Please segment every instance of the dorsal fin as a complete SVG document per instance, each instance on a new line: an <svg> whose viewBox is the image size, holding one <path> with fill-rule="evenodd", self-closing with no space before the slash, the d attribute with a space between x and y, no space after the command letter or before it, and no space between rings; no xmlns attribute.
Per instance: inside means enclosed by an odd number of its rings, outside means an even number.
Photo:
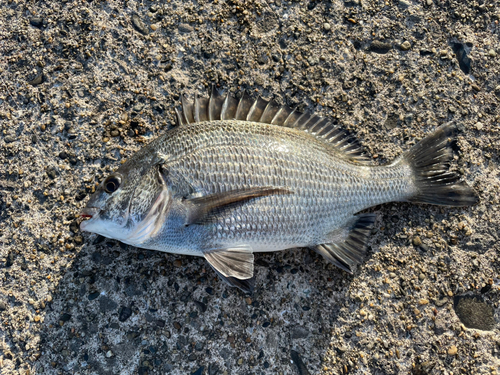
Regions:
<svg viewBox="0 0 500 375"><path fill-rule="evenodd" d="M273 100L268 101L259 97L251 99L245 91L238 100L230 94L222 95L212 86L209 99L195 96L194 101L190 101L182 94L181 99L182 111L176 111L178 125L209 121L237 119L236 120L257 122L293 128L306 131L322 141L331 145L338 154L352 161L365 162L369 160L363 152L362 146L347 131L332 123L327 119L307 112L303 113L284 105L279 104Z"/></svg>

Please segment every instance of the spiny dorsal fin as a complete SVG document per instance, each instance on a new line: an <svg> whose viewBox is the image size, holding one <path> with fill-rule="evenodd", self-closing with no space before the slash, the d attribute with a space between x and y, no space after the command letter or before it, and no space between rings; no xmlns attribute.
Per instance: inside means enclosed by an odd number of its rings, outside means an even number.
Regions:
<svg viewBox="0 0 500 375"><path fill-rule="evenodd" d="M176 109L177 125L181 125L206 121L227 120L235 119L237 120L257 122L293 128L302 130L331 145L338 154L352 161L365 162L369 160L364 154L361 144L345 130L331 123L328 119L309 113L302 113L285 105L281 105L273 100L268 101L260 97L252 100L244 90L239 100L228 94L223 96L212 86L209 99L196 97L193 101L188 101L184 95L181 96L182 111Z"/></svg>

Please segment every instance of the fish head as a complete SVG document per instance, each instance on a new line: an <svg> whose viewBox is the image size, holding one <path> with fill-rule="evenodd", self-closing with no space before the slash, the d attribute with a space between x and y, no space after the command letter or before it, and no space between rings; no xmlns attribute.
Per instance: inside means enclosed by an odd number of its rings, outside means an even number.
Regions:
<svg viewBox="0 0 500 375"><path fill-rule="evenodd" d="M151 236L157 233L163 224L169 207L170 195L165 183L165 176L161 166L157 164L152 164L145 160L141 162L130 160L105 178L98 186L85 207L80 213L82 217L87 218L80 225L81 230L99 234L109 238L116 239L129 244L138 246Z"/></svg>

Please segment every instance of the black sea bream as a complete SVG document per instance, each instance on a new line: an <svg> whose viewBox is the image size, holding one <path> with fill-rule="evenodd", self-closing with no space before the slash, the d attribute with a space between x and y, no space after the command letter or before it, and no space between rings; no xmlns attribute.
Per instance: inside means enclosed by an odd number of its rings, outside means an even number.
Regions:
<svg viewBox="0 0 500 375"><path fill-rule="evenodd" d="M294 110L262 99L250 100L245 94L239 100L229 95L222 97L213 89L210 98L195 98L193 103L182 99L182 111L177 113L177 125L139 151L100 184L81 215L90 218L81 223L81 230L92 232L142 248L205 257L221 278L244 290L252 290L254 282L254 252L280 251L291 248L308 247L323 255L328 261L349 272L362 261L375 216L369 213L355 214L369 207L387 202L402 201L452 206L474 205L479 200L472 189L459 180L459 176L447 169L453 157L450 143L456 138L457 130L454 125L441 126L392 163L382 166L370 165L357 142L327 119Z"/></svg>

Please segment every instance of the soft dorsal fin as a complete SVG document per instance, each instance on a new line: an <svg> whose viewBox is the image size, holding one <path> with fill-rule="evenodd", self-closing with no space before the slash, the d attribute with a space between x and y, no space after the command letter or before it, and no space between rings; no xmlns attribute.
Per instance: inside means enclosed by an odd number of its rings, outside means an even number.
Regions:
<svg viewBox="0 0 500 375"><path fill-rule="evenodd" d="M184 95L181 96L182 111L176 109L177 119L177 125L181 125L209 121L237 119L236 120L257 122L299 129L311 134L322 141L330 145L342 156L352 161L365 162L369 160L359 142L345 130L333 124L327 119L313 114L300 112L285 105L281 105L273 100L266 100L260 97L252 100L244 90L239 100L228 93L224 97L212 86L209 99L196 97L193 101L188 101Z"/></svg>

